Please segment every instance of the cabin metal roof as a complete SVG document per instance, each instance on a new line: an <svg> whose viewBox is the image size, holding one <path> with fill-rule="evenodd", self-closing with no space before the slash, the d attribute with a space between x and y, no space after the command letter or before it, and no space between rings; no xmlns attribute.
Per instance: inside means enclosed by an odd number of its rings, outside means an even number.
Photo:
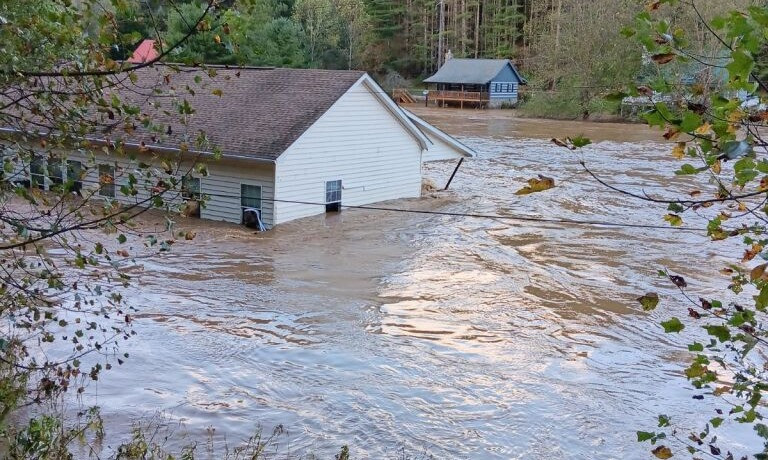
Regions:
<svg viewBox="0 0 768 460"><path fill-rule="evenodd" d="M472 59L454 58L449 60L432 76L424 80L425 83L443 83L466 84L488 84L503 70L505 66L509 65L522 84L526 83L512 63L507 59Z"/></svg>
<svg viewBox="0 0 768 460"><path fill-rule="evenodd" d="M193 141L202 131L212 146L218 147L225 155L265 160L275 160L314 123L345 93L366 74L361 71L337 71L306 69L257 68L174 68L170 66L158 65L137 70L135 83L127 81L117 90L122 97L139 105L155 125L160 125L163 132L158 134L139 127L129 140L162 147L178 148L181 142L187 142L190 149L208 150L193 145ZM187 100L194 111L185 127L180 122L180 116L175 104ZM174 99L167 94L176 94Z"/></svg>

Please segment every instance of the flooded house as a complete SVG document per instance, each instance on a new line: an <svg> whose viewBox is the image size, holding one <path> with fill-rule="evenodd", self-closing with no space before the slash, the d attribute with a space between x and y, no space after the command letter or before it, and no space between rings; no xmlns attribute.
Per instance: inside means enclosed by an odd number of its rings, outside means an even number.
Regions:
<svg viewBox="0 0 768 460"><path fill-rule="evenodd" d="M195 213L199 218L238 223L268 229L277 224L322 213L339 211L343 205L361 205L401 198L420 197L422 184L422 162L430 160L461 160L474 155L473 151L430 124L399 108L378 84L366 72L267 68L190 68L172 69L157 65L137 70L135 81L127 81L120 95L136 99L135 93L147 95L139 100L143 112L152 114L153 122L163 127L161 135L138 127L126 146L138 151L206 158L207 174L189 173L180 178L184 191L183 199L194 202L204 195L207 203ZM44 188L65 176L84 169L83 182L102 186L97 194L125 202L136 202L145 196L124 196L119 191L131 163L126 159L103 155L97 151L93 159L80 152L68 152L66 166L53 165L57 172L52 175L44 157L33 161L26 172L33 187ZM174 93L194 110L183 125L169 103L146 89L159 87L163 93ZM180 145L194 145L193 141L202 131L210 148L188 147L181 153ZM104 176L115 178L111 184L101 184ZM215 150L220 159L212 159Z"/></svg>
<svg viewBox="0 0 768 460"><path fill-rule="evenodd" d="M510 60L506 59L471 59L449 58L439 69L435 74L423 81L431 85L435 88L429 91L428 97L429 101L434 101L438 106L457 105L462 108L466 107L501 107L505 105L515 105L519 98L519 89L521 85L526 85L527 81L523 78Z"/></svg>

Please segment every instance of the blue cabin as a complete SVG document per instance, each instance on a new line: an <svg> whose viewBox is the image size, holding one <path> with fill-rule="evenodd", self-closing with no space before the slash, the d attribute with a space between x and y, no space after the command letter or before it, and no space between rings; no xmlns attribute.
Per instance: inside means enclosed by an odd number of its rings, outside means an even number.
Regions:
<svg viewBox="0 0 768 460"><path fill-rule="evenodd" d="M423 81L435 85L435 90L429 92L429 99L434 101L440 106L451 104L457 104L463 108L465 104L477 107L500 107L504 105L515 105L518 101L519 87L528 83L508 59L462 59L454 58L446 61L434 75Z"/></svg>

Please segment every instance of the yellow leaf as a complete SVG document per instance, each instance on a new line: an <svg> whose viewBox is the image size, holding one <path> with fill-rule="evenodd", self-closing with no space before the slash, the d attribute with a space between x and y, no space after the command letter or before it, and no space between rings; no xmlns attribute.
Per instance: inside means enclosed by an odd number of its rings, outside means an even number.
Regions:
<svg viewBox="0 0 768 460"><path fill-rule="evenodd" d="M750 261L756 257L763 250L763 246L759 244L753 244L751 248L745 250L744 256L743 257L742 262L746 262Z"/></svg>
<svg viewBox="0 0 768 460"><path fill-rule="evenodd" d="M707 122L706 122L700 126L695 130L695 134L702 135L707 135L712 133L711 125Z"/></svg>
<svg viewBox="0 0 768 460"><path fill-rule="evenodd" d="M760 279L764 278L765 274L766 268L768 268L768 264L762 264L753 268L750 273L750 278L753 282Z"/></svg>
<svg viewBox="0 0 768 460"><path fill-rule="evenodd" d="M217 44L221 44L221 38L218 34L214 36L214 40Z"/></svg>
<svg viewBox="0 0 768 460"><path fill-rule="evenodd" d="M528 185L514 193L517 195L525 195L537 192L548 190L555 187L555 183L554 179L539 174L538 178L532 178L527 181Z"/></svg>
<svg viewBox="0 0 768 460"><path fill-rule="evenodd" d="M731 391L731 387L727 386L721 386L716 388L713 392L714 396L719 396L726 393L730 393Z"/></svg>
<svg viewBox="0 0 768 460"><path fill-rule="evenodd" d="M747 206L743 202L739 202L738 207L738 211L743 212L747 211Z"/></svg>
<svg viewBox="0 0 768 460"><path fill-rule="evenodd" d="M716 160L710 167L713 173L714 172L715 174L719 174L721 173L722 165L720 160Z"/></svg>
<svg viewBox="0 0 768 460"><path fill-rule="evenodd" d="M744 112L740 110L735 110L729 114L728 118L727 118L729 122L735 124L741 122L745 116Z"/></svg>
<svg viewBox="0 0 768 460"><path fill-rule="evenodd" d="M673 214L667 214L664 218L664 220L668 222L673 226L681 226L683 223L682 219L679 215Z"/></svg>
<svg viewBox="0 0 768 460"><path fill-rule="evenodd" d="M661 445L651 451L652 454L656 457L663 460L670 459L673 455L671 449L665 446Z"/></svg>
<svg viewBox="0 0 768 460"><path fill-rule="evenodd" d="M685 152L686 143L682 142L678 142L672 151L672 154L675 159L680 160L684 158Z"/></svg>

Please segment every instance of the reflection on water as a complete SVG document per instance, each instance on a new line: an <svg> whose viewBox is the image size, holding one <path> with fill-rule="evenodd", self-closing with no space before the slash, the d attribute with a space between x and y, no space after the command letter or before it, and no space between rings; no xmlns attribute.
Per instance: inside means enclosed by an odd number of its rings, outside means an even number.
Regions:
<svg viewBox="0 0 768 460"><path fill-rule="evenodd" d="M138 338L130 343L131 358L91 390L113 430L128 432L127 419L165 409L186 423L195 435L212 425L230 441L249 435L255 426L284 425L289 432L283 442L290 453L312 452L329 459L344 444L350 444L355 458L382 458L427 450L438 458L647 458L633 431L652 428L652 418L660 412L689 414L692 422L700 421L679 372L682 357L669 338L655 325L669 310L648 315L640 312L635 297L649 290L674 295L654 274L659 267L685 272L693 285L717 286L723 260L717 253L685 251L705 238L692 233L358 211L346 211L332 218L316 217L287 224L262 235L232 226L199 222L196 242L177 245L172 253L144 264L130 298L139 306ZM577 162L584 158L596 171L623 186L655 193L669 188L683 192L688 184L666 179L672 165L665 146L648 142L640 127L600 125L565 125L555 122L512 122L500 112L470 112L470 121L458 123L441 112L427 114L482 153L481 158L466 162L449 191L436 198L392 202L393 206L463 212L659 223L664 211L609 193L583 175ZM581 128L601 131L603 141L579 153L563 152L542 139L524 137L525 123L535 124L533 136ZM554 177L560 186L550 192L520 197L513 192L538 172ZM429 165L427 174L444 181L454 165Z"/></svg>

